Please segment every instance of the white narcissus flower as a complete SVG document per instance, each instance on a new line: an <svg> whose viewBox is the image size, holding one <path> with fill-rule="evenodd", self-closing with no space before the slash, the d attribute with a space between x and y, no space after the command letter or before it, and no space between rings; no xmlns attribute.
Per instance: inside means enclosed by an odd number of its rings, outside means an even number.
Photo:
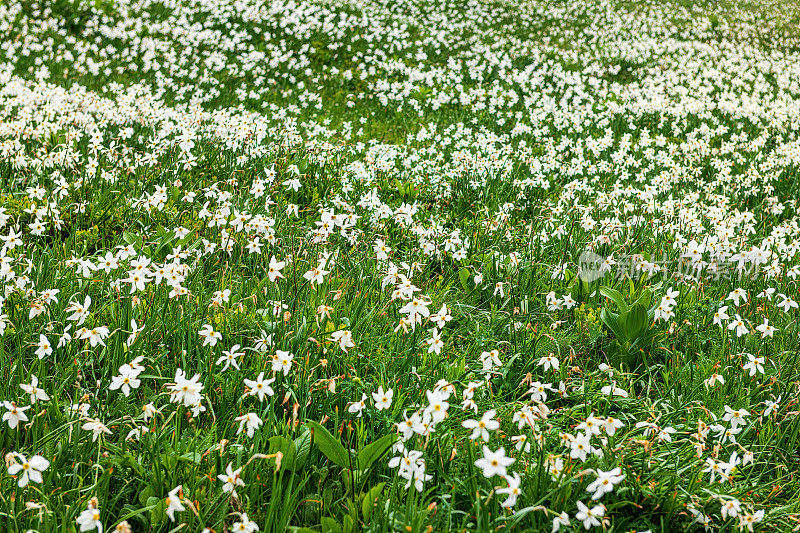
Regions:
<svg viewBox="0 0 800 533"><path fill-rule="evenodd" d="M142 416L145 421L149 421L158 411L153 403L149 403L142 407Z"/></svg>
<svg viewBox="0 0 800 533"><path fill-rule="evenodd" d="M764 323L756 327L756 330L762 334L762 339L768 337L772 338L774 334L779 329L769 324L768 318L764 318Z"/></svg>
<svg viewBox="0 0 800 533"><path fill-rule="evenodd" d="M25 456L20 453L14 452L9 454L14 461L8 468L8 473L13 476L19 474L18 487L25 487L31 481L37 483L43 483L42 473L49 467L50 463L43 457L39 455L35 455L28 460Z"/></svg>
<svg viewBox="0 0 800 533"><path fill-rule="evenodd" d="M14 429L18 426L20 422L25 422L29 420L25 412L31 406L20 407L14 402L3 401L3 405L8 410L2 415L2 420L8 423L10 428Z"/></svg>
<svg viewBox="0 0 800 533"><path fill-rule="evenodd" d="M36 375L31 375L31 384L20 384L20 388L22 388L25 393L30 395L30 400L32 405L37 401L47 401L51 398L47 394L43 389L38 387L38 379Z"/></svg>
<svg viewBox="0 0 800 533"><path fill-rule="evenodd" d="M141 427L132 429L126 436L126 440L132 440L140 441L142 436L150 431L146 425Z"/></svg>
<svg viewBox="0 0 800 533"><path fill-rule="evenodd" d="M43 359L46 356L52 355L53 351L52 346L49 341L45 335L40 334L39 341L36 345L37 349L36 349L35 354L39 359Z"/></svg>
<svg viewBox="0 0 800 533"><path fill-rule="evenodd" d="M749 412L743 409L739 409L733 410L730 406L726 405L724 407L725 413L723 416L723 421L730 422L731 426L734 428L745 424L745 417L749 416Z"/></svg>
<svg viewBox="0 0 800 533"><path fill-rule="evenodd" d="M759 523L763 520L765 513L763 509L757 511L753 513L746 513L740 516L740 529L747 527L748 531L753 532L753 526L755 523Z"/></svg>
<svg viewBox="0 0 800 533"><path fill-rule="evenodd" d="M372 393L373 398L375 402L375 407L379 410L389 409L391 405L393 397L393 390L389 388L386 392L381 385L377 392Z"/></svg>
<svg viewBox="0 0 800 533"><path fill-rule="evenodd" d="M437 390L435 391L426 391L426 394L429 404L425 411L430 417L432 423L437 424L444 420L447 415L447 411L450 403L445 400L449 395L445 390Z"/></svg>
<svg viewBox="0 0 800 533"><path fill-rule="evenodd" d="M131 367L129 364L124 364L119 369L119 375L113 377L109 389L114 390L120 389L125 397L129 397L131 389L136 389L140 386L141 382L138 378L139 372Z"/></svg>
<svg viewBox="0 0 800 533"><path fill-rule="evenodd" d="M430 300L414 297L405 305L399 309L399 313L407 314L412 325L421 324L423 318L428 318L431 314L430 310L428 306L431 304Z"/></svg>
<svg viewBox="0 0 800 533"><path fill-rule="evenodd" d="M186 379L186 374L182 369L178 368L175 375L175 383L168 386L171 392L170 401L181 403L187 407L194 407L199 406L203 398L202 393L204 387L203 383L199 382L200 374L196 374L190 379Z"/></svg>
<svg viewBox="0 0 800 533"><path fill-rule="evenodd" d="M736 499L726 500L722 505L721 510L721 514L723 519L727 519L729 517L733 518L737 517L741 509L741 502Z"/></svg>
<svg viewBox="0 0 800 533"><path fill-rule="evenodd" d="M131 319L131 332L128 338L125 342L128 346L133 346L133 345L139 337L139 336L144 330L144 324L140 327L136 324L136 320Z"/></svg>
<svg viewBox="0 0 800 533"><path fill-rule="evenodd" d="M502 299L505 295L504 290L504 283L502 282L496 282L495 287L493 295L495 295L495 296L499 294Z"/></svg>
<svg viewBox="0 0 800 533"><path fill-rule="evenodd" d="M210 324L205 324L198 333L203 339L203 346L215 346L222 336L220 332L215 332Z"/></svg>
<svg viewBox="0 0 800 533"><path fill-rule="evenodd" d="M519 452L529 453L531 449L531 444L528 440L527 436L523 434L519 434L521 435L514 436L510 439L515 443L515 449Z"/></svg>
<svg viewBox="0 0 800 533"><path fill-rule="evenodd" d="M783 300L776 305L780 308L787 314L791 308L798 308L798 303L791 298L779 292L778 296Z"/></svg>
<svg viewBox="0 0 800 533"><path fill-rule="evenodd" d="M609 471L596 470L597 479L590 484L587 488L587 492L594 493L591 499L598 500L604 495L613 491L615 485L621 482L625 477L625 475L621 474L621 468L617 467Z"/></svg>
<svg viewBox="0 0 800 533"><path fill-rule="evenodd" d="M451 321L453 317L448 309L446 304L443 304L441 309L437 313L430 316L429 319L430 321L434 322L439 329L444 328L447 323Z"/></svg>
<svg viewBox="0 0 800 533"><path fill-rule="evenodd" d="M143 330L145 329L144 325L138 328L137 322L133 318L131 321L131 332L126 342L129 347L133 345L140 335Z"/></svg>
<svg viewBox="0 0 800 533"><path fill-rule="evenodd" d="M239 427L237 431L237 435L242 433L246 426L246 433L249 438L253 437L256 430L263 424L263 420L254 413L250 412L235 418L235 421L239 422Z"/></svg>
<svg viewBox="0 0 800 533"><path fill-rule="evenodd" d="M739 314L735 314L734 318L728 325L728 330L736 332L737 337L742 337L740 336L750 333L749 329Z"/></svg>
<svg viewBox="0 0 800 533"><path fill-rule="evenodd" d="M560 365L559 360L551 352L549 355L541 357L537 364L544 367L545 372L551 369L558 370Z"/></svg>
<svg viewBox="0 0 800 533"><path fill-rule="evenodd" d="M224 364L222 371L227 370L231 365L238 370L240 370L238 362L238 358L245 353L236 351L240 348L240 344L235 344L228 350L222 350L222 356L219 357L216 362L217 365Z"/></svg>
<svg viewBox="0 0 800 533"><path fill-rule="evenodd" d="M482 364L483 370L491 370L495 367L499 367L503 365L499 357L500 354L498 349L494 349L490 351L484 351L480 354L479 359Z"/></svg>
<svg viewBox="0 0 800 533"><path fill-rule="evenodd" d="M553 518L552 533L556 533L559 532L562 526L570 526L570 521L569 516L566 512L562 512L560 515Z"/></svg>
<svg viewBox="0 0 800 533"><path fill-rule="evenodd" d="M76 520L81 532L86 532L95 529L100 533L103 531L103 526L101 521L100 512L96 498L92 498L88 504L86 509L80 514Z"/></svg>
<svg viewBox="0 0 800 533"><path fill-rule="evenodd" d="M72 336L69 332L72 326L70 323L64 329L61 336L59 338L57 345L58 348L65 346L72 340ZM2 321L0 321L0 326L2 325Z"/></svg>
<svg viewBox="0 0 800 533"><path fill-rule="evenodd" d="M353 402L348 408L348 412L355 414L360 418L363 410L366 406L366 401L367 397L366 394L362 394L361 400L357 402Z"/></svg>
<svg viewBox="0 0 800 533"><path fill-rule="evenodd" d="M325 261L321 261L319 266L313 267L305 273L304 272L303 277L311 283L312 289L317 285L322 284L326 275L330 274L330 271L325 270Z"/></svg>
<svg viewBox="0 0 800 533"><path fill-rule="evenodd" d="M331 339L338 344L341 349L347 354L348 349L356 346L352 338L352 332L348 330L339 330L331 333Z"/></svg>
<svg viewBox="0 0 800 533"><path fill-rule="evenodd" d="M297 178L292 178L283 182L283 186L284 185L288 188L296 192L302 187L301 181Z"/></svg>
<svg viewBox="0 0 800 533"><path fill-rule="evenodd" d="M624 422L609 415L606 419L601 419L601 426L605 431L607 435L612 436L616 433L616 430L624 426Z"/></svg>
<svg viewBox="0 0 800 533"><path fill-rule="evenodd" d="M715 313L713 319L713 325L722 325L723 320L727 320L731 317L726 313L728 306L721 306Z"/></svg>
<svg viewBox="0 0 800 533"><path fill-rule="evenodd" d="M244 383L249 389L248 395L252 396L257 395L260 402L263 402L265 396L273 396L274 392L270 385L274 382L276 378L264 380L264 372L261 372L256 380L252 380L244 379Z"/></svg>
<svg viewBox="0 0 800 533"><path fill-rule="evenodd" d="M515 506L518 498L522 493L520 488L521 480L519 474L515 473L508 475L505 478L508 484L508 486L504 488L500 488L495 491L499 494L507 494L508 496L505 501L501 503L501 506L505 508L511 508Z"/></svg>
<svg viewBox="0 0 800 533"><path fill-rule="evenodd" d="M776 288L772 287L769 287L760 292L757 296L759 298L766 298L771 301L772 299L772 295L776 292Z"/></svg>
<svg viewBox="0 0 800 533"><path fill-rule="evenodd" d="M774 400L766 400L764 404L768 407L764 411L763 416L770 416L774 412L780 409L780 403L783 396L779 396Z"/></svg>
<svg viewBox="0 0 800 533"><path fill-rule="evenodd" d="M748 371L750 376L752 377L759 373L762 374L765 372L764 366L765 362L765 357L757 357L750 354L746 354L748 358L748 362L743 365L743 370Z"/></svg>
<svg viewBox="0 0 800 533"><path fill-rule="evenodd" d="M376 254L376 259L379 261L384 261L390 258L388 254L392 251L390 247L387 246L384 240L377 238L373 246L373 250Z"/></svg>
<svg viewBox="0 0 800 533"><path fill-rule="evenodd" d="M484 476L488 478L498 475L502 477L506 476L507 471L507 467L513 463L514 459L506 456L504 448L500 447L495 453L488 446L483 445L483 457L475 461L475 465L482 469Z"/></svg>
<svg viewBox="0 0 800 533"><path fill-rule="evenodd" d="M240 486L244 486L244 482L241 478L241 468L234 470L233 471L232 464L228 463L225 474L219 474L218 479L224 483L222 490L227 493L231 493L232 497L237 498L236 487Z"/></svg>
<svg viewBox="0 0 800 533"><path fill-rule="evenodd" d="M272 359L272 369L274 372L278 372L282 371L286 377L291 369L294 355L287 351L277 350L275 354Z"/></svg>
<svg viewBox="0 0 800 533"><path fill-rule="evenodd" d="M97 326L89 330L85 328L81 329L80 339L84 340L88 339L91 346L94 347L98 345L105 346L104 339L110 335L110 331L108 327L104 326Z"/></svg>
<svg viewBox="0 0 800 533"><path fill-rule="evenodd" d="M615 382L611 382L613 384L602 387L600 393L606 395L611 396L615 396L628 397L628 392L621 388L617 386Z"/></svg>
<svg viewBox="0 0 800 533"><path fill-rule="evenodd" d="M493 419L497 410L491 409L493 410L486 411L480 420L475 420L469 419L462 422L462 426L473 431L472 432L469 438L474 440L480 437L485 441L489 441L490 437L489 431L494 431L500 427L499 421Z"/></svg>
<svg viewBox="0 0 800 533"><path fill-rule="evenodd" d="M254 533L259 530L259 526L257 525L255 521L250 520L247 514L243 513L241 517L241 521L235 522L232 527L232 532L237 533Z"/></svg>
<svg viewBox="0 0 800 533"><path fill-rule="evenodd" d="M715 372L709 378L704 381L706 387L713 387L717 384L724 384L725 381L723 376Z"/></svg>
<svg viewBox="0 0 800 533"><path fill-rule="evenodd" d="M428 345L428 353L440 354L444 343L441 338L441 333L434 327L431 331L431 338L425 341Z"/></svg>
<svg viewBox="0 0 800 533"><path fill-rule="evenodd" d="M742 288L738 288L730 292L726 300L730 300L734 302L734 305L739 306L742 300L745 304L748 300L746 292Z"/></svg>
<svg viewBox="0 0 800 533"><path fill-rule="evenodd" d="M590 508L586 506L583 502L579 501L577 503L578 511L575 516L576 520L582 522L585 529L587 530L593 527L600 526L604 515L605 515L605 507L600 504Z"/></svg>
<svg viewBox="0 0 800 533"><path fill-rule="evenodd" d="M570 450L570 457L574 459L578 459L581 461L585 461L588 454L591 453L592 449L590 442L591 436L588 434L580 433L569 442Z"/></svg>
<svg viewBox="0 0 800 533"><path fill-rule="evenodd" d="M185 507L182 503L183 496L182 485L179 485L171 490L165 500L166 507L165 511L171 521L175 522L175 512L185 511Z"/></svg>
<svg viewBox="0 0 800 533"><path fill-rule="evenodd" d="M106 426L98 419L90 419L80 427L85 430L93 432L92 440L94 443L101 434L112 434L111 430Z"/></svg>
<svg viewBox="0 0 800 533"><path fill-rule="evenodd" d="M276 282L280 278L284 278L281 271L286 265L285 261L277 261L274 255L270 259L268 270L268 277L271 282Z"/></svg>
<svg viewBox="0 0 800 533"><path fill-rule="evenodd" d="M66 312L72 312L73 314L67 317L67 320L73 321L77 321L77 326L82 325L88 316L90 307L92 302L91 298L87 295L82 305L77 302L71 302L70 306L67 307Z"/></svg>

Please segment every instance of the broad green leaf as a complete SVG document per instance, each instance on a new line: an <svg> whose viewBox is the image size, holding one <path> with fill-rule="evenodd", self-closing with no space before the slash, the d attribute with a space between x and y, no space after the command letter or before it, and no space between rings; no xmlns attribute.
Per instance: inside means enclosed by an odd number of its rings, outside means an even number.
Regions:
<svg viewBox="0 0 800 533"><path fill-rule="evenodd" d="M295 465L295 469L298 470L302 469L308 457L311 445L311 432L307 430L294 440L296 450Z"/></svg>
<svg viewBox="0 0 800 533"><path fill-rule="evenodd" d="M645 330L648 324L647 308L640 303L636 303L625 316L625 323L623 326L626 332L627 337L632 340L638 338Z"/></svg>
<svg viewBox="0 0 800 533"><path fill-rule="evenodd" d="M615 302L619 309L621 313L628 313L629 308L622 294L618 291L614 289L609 287L604 286L599 289L601 294Z"/></svg>
<svg viewBox="0 0 800 533"><path fill-rule="evenodd" d="M146 503L153 494L154 491L152 485L147 485L139 495L139 500L141 504L146 505Z"/></svg>
<svg viewBox="0 0 800 533"><path fill-rule="evenodd" d="M343 533L342 527L339 524L335 519L328 517L323 517L321 520L322 529L322 533Z"/></svg>
<svg viewBox="0 0 800 533"><path fill-rule="evenodd" d="M618 320L618 316L604 308L600 314L600 319L615 335L620 341L628 342L623 329L620 325Z"/></svg>
<svg viewBox="0 0 800 533"><path fill-rule="evenodd" d="M296 445L290 440L281 436L274 436L269 439L269 454L274 454L280 451L283 455L281 463L281 469L295 470L296 452Z"/></svg>
<svg viewBox="0 0 800 533"><path fill-rule="evenodd" d="M471 273L468 268L461 268L459 271L459 280L462 287L465 291L469 291L469 283L468 283Z"/></svg>
<svg viewBox="0 0 800 533"><path fill-rule="evenodd" d="M381 482L367 491L362 502L362 515L364 522L368 522L375 507L377 499L385 486L385 482Z"/></svg>
<svg viewBox="0 0 800 533"><path fill-rule="evenodd" d="M645 289L636 301L634 305L636 304L640 304L647 309L650 305L652 297L652 293L649 289Z"/></svg>
<svg viewBox="0 0 800 533"><path fill-rule="evenodd" d="M353 533L354 529L354 522L353 518L349 515L344 515L343 520L342 529L343 533Z"/></svg>
<svg viewBox="0 0 800 533"><path fill-rule="evenodd" d="M314 443L319 447L321 452L330 460L335 464L344 468L348 468L350 464L348 452L338 439L331 434L327 429L318 423L313 421L309 421L305 424L312 431Z"/></svg>
<svg viewBox="0 0 800 533"><path fill-rule="evenodd" d="M384 436L366 446L358 452L357 458L358 470L367 470L391 447L398 438L397 434L392 433Z"/></svg>

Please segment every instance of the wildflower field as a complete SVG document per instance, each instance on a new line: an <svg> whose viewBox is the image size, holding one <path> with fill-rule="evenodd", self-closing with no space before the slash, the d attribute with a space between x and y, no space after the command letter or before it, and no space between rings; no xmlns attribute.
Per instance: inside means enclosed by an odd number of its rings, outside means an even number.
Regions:
<svg viewBox="0 0 800 533"><path fill-rule="evenodd" d="M792 531L800 527L800 293L800 8L795 3L669 0L1 0L0 10L0 438L0 532L255 532Z"/></svg>

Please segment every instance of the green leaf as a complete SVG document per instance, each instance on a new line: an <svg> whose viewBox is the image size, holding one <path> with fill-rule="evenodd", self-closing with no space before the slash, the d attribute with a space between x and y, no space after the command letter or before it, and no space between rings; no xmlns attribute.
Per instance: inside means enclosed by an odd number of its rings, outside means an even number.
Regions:
<svg viewBox="0 0 800 533"><path fill-rule="evenodd" d="M599 289L601 294L615 302L619 309L621 313L628 313L629 308L622 294L618 291L609 287L604 286Z"/></svg>
<svg viewBox="0 0 800 533"><path fill-rule="evenodd" d="M649 289L645 289L633 305L640 304L647 309L650 305L652 297L652 293Z"/></svg>
<svg viewBox="0 0 800 533"><path fill-rule="evenodd" d="M201 453L193 452L189 452L177 458L182 461L192 462L196 464L200 464L202 457Z"/></svg>
<svg viewBox="0 0 800 533"><path fill-rule="evenodd" d="M166 503L165 499L161 499L154 497L147 498L146 506L151 508L150 515L150 523L153 525L157 525L163 522L166 522L167 517L166 514Z"/></svg>
<svg viewBox="0 0 800 533"><path fill-rule="evenodd" d="M398 438L397 434L392 433L382 437L366 446L358 452L357 459L358 470L367 470L391 447Z"/></svg>
<svg viewBox="0 0 800 533"><path fill-rule="evenodd" d="M343 533L352 533L354 530L354 522L353 518L349 515L345 515L343 519L342 529Z"/></svg>
<svg viewBox="0 0 800 533"><path fill-rule="evenodd" d="M283 455L281 462L281 467L290 470L294 470L296 461L296 445L290 440L281 436L274 436L269 439L269 454L274 454L280 451Z"/></svg>
<svg viewBox="0 0 800 533"><path fill-rule="evenodd" d="M367 491L362 502L362 515L364 522L368 522L375 507L377 499L385 486L385 482L381 482Z"/></svg>
<svg viewBox="0 0 800 533"><path fill-rule="evenodd" d="M122 236L124 241L128 244L134 245L135 249L141 249L143 244L143 240L141 236L138 236L132 233L127 231L123 231L123 235Z"/></svg>
<svg viewBox="0 0 800 533"><path fill-rule="evenodd" d="M638 338L644 332L648 325L648 321L647 308L640 303L636 303L625 316L625 322L623 326L626 332L627 337L632 340Z"/></svg>
<svg viewBox="0 0 800 533"><path fill-rule="evenodd" d="M624 330L619 323L617 315L609 311L605 308L603 308L600 314L600 319L614 334L620 342L627 342L627 338Z"/></svg>
<svg viewBox="0 0 800 533"><path fill-rule="evenodd" d="M342 527L339 524L335 519L328 517L323 517L321 520L322 529L322 533L343 533Z"/></svg>
<svg viewBox="0 0 800 533"><path fill-rule="evenodd" d="M295 469L298 470L302 469L306 461L310 451L311 443L311 432L307 430L294 440L296 450L295 465Z"/></svg>
<svg viewBox="0 0 800 533"><path fill-rule="evenodd" d="M469 286L468 281L471 274L468 268L461 268L458 274L460 283L464 291L469 291Z"/></svg>
<svg viewBox="0 0 800 533"><path fill-rule="evenodd" d="M146 505L146 503L149 499L149 498L153 496L153 489L152 485L147 485L139 495L139 500L142 505Z"/></svg>
<svg viewBox="0 0 800 533"><path fill-rule="evenodd" d="M349 455L347 451L338 439L333 436L328 430L318 423L313 421L309 421L305 424L312 431L314 442L325 456L336 465L346 468L350 467Z"/></svg>

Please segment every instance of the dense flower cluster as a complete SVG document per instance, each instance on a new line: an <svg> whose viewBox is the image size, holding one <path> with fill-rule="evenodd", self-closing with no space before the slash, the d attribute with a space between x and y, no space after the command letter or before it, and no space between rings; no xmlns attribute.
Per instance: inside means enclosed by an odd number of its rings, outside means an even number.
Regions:
<svg viewBox="0 0 800 533"><path fill-rule="evenodd" d="M795 7L763 5L746 9L681 2L535 1L484 2L261 0L9 0L0 5L0 389L6 469L0 474L0 514L21 531L286 531L291 525L333 531L529 530L789 528L795 511L800 250L800 56Z"/></svg>

